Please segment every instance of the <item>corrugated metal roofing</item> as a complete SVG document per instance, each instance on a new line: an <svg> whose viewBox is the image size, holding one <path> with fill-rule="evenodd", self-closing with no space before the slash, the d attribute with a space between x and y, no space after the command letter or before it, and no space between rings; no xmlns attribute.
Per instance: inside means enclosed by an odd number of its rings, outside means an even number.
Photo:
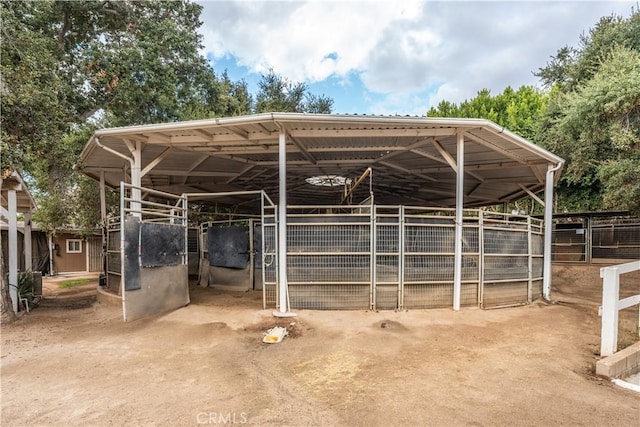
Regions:
<svg viewBox="0 0 640 427"><path fill-rule="evenodd" d="M287 177L288 201L292 204L333 204L340 200L341 188L320 188L307 183L306 178L318 175L339 175L355 179L368 167L372 167L372 186L377 204L411 204L420 203L430 206L453 206L455 202L455 172L442 154L456 158L457 132L465 132L465 206L491 205L520 198L527 194L521 185L534 192L543 190L547 166L564 163L562 159L485 119L451 119L401 116L331 115L288 113L271 113L236 117L97 130L81 153L82 171L97 180L103 171L107 184L115 188L127 175L130 165L126 159L100 147L107 147L127 157L132 157L128 147L135 141L142 143L142 169L167 150L163 157L142 179L143 186L174 193L191 192L211 192L264 189L274 199L278 192L278 137L281 129L287 134Z"/></svg>

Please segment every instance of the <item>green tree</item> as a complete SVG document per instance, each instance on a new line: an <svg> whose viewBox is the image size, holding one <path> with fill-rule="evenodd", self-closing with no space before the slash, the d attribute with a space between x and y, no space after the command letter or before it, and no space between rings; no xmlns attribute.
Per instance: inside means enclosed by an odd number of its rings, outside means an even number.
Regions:
<svg viewBox="0 0 640 427"><path fill-rule="evenodd" d="M426 116L433 117L447 117L484 118L492 121L529 140L534 142L537 134L537 123L545 110L548 98L547 94L531 86L521 86L516 92L510 87L505 88L503 92L493 97L488 89L483 89L478 92L476 97L464 101L458 105L448 101L441 101L438 106L429 110ZM527 211L532 213L543 209L538 204L528 197L508 207Z"/></svg>
<svg viewBox="0 0 640 427"><path fill-rule="evenodd" d="M521 86L516 92L509 86L500 94L493 97L488 89L483 89L478 92L476 97L464 101L458 105L444 100L436 107L429 110L426 116L433 117L450 117L485 118L505 127L529 140L533 140L536 134L536 124L547 103L547 95L532 86Z"/></svg>
<svg viewBox="0 0 640 427"><path fill-rule="evenodd" d="M330 113L333 105L333 100L323 95L318 96L310 93L307 85L302 82L295 83L277 74L271 69L268 74L262 76L259 82L259 91L256 98L255 112L259 113L268 112L293 112Z"/></svg>
<svg viewBox="0 0 640 427"><path fill-rule="evenodd" d="M580 35L578 48L567 46L560 48L547 64L535 73L546 87L558 86L564 92L570 92L586 81L591 79L598 70L600 66L609 56L612 49L617 46L624 47L640 53L640 16L639 11L632 8L631 15L627 18L615 15L606 16L601 18L598 23L585 34Z"/></svg>
<svg viewBox="0 0 640 427"><path fill-rule="evenodd" d="M91 185L81 185L72 169L87 138L78 138L86 129L87 123L114 126L210 117L233 112L247 112L249 103L239 104L228 99L230 95L241 94L246 85L219 80L205 59L200 55L201 37L198 33L201 6L186 0L146 2L134 1L96 1L74 2L45 0L41 1L1 1L2 32L1 57L2 122L1 133L2 163L24 170L36 188L41 209L40 220L55 228L75 221L71 215L79 209L73 200L89 196L81 193ZM96 123L96 115L103 118Z"/></svg>
<svg viewBox="0 0 640 427"><path fill-rule="evenodd" d="M613 16L602 18L595 27L582 37L578 48L562 48L547 66L539 70L537 74L546 86L552 87L548 107L540 120L537 140L545 147L568 160L558 191L560 210L621 209L640 212L640 121L640 12L634 10L627 19Z"/></svg>

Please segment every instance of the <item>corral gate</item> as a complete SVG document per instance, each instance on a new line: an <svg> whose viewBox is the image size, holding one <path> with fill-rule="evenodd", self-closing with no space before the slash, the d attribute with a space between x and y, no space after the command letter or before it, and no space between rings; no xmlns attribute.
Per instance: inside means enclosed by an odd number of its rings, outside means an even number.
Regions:
<svg viewBox="0 0 640 427"><path fill-rule="evenodd" d="M640 218L627 216L615 215L608 216L608 212L595 212L591 213L561 214L555 216L552 238L553 249L552 256L553 262L588 263L609 263L622 262L640 258Z"/></svg>
<svg viewBox="0 0 640 427"><path fill-rule="evenodd" d="M121 202L120 217L109 219L107 231L107 286L113 292L121 294L122 298L124 320L129 321L178 308L189 303L187 254L187 198L171 194L121 183ZM141 193L145 193L145 200L140 200Z"/></svg>
<svg viewBox="0 0 640 427"><path fill-rule="evenodd" d="M199 268L199 284L204 287L209 286L221 286L231 290L245 291L254 289L262 290L263 277L262 270L262 226L259 219L246 216L248 218L211 221L201 223L199 234L201 245Z"/></svg>

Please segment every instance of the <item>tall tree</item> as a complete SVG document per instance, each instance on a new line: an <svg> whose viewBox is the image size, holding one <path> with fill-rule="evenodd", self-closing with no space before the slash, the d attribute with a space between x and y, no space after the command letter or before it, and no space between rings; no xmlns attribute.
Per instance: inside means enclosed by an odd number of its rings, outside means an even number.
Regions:
<svg viewBox="0 0 640 427"><path fill-rule="evenodd" d="M447 101L441 101L438 106L429 110L426 116L435 117L450 117L483 118L491 120L532 141L536 133L536 124L547 103L547 95L531 86L521 86L516 92L509 86L501 93L493 97L488 89L483 89L478 92L476 97L464 101L458 105Z"/></svg>
<svg viewBox="0 0 640 427"><path fill-rule="evenodd" d="M640 213L640 11L633 11L627 19L613 16L602 18L588 34L581 36L579 48L561 48L553 59L536 73L546 85L552 88L548 107L540 122L538 139L542 145L567 159L567 166L559 187L560 210L624 209Z"/></svg>
<svg viewBox="0 0 640 427"><path fill-rule="evenodd" d="M246 92L246 86L225 81L220 82L207 62L200 54L201 40L199 33L201 6L186 0L145 2L132 0L122 1L107 0L78 2L44 0L15 2L2 0L1 85L2 95L2 163L25 170L38 189L39 203L43 208L39 216L54 228L63 225L71 213L67 208L78 195L72 193L91 187L79 184L72 168L86 140L75 137L79 131L96 122L95 116L112 126L209 117L241 110L248 111L247 105L234 106L224 95Z"/></svg>
<svg viewBox="0 0 640 427"><path fill-rule="evenodd" d="M330 113L333 106L333 100L327 96L311 94L307 85L302 82L293 82L277 74L272 69L265 75L263 75L259 83L259 91L256 97L255 111L258 113L267 112L295 112Z"/></svg>
<svg viewBox="0 0 640 427"><path fill-rule="evenodd" d="M545 109L548 98L547 94L531 86L521 86L516 92L509 86L501 93L493 97L488 89L483 89L478 92L476 97L458 104L443 100L435 108L431 108L426 114L430 117L449 117L482 118L490 120L531 141L535 142L538 121ZM541 211L541 206L529 198L526 198L509 207L530 212Z"/></svg>

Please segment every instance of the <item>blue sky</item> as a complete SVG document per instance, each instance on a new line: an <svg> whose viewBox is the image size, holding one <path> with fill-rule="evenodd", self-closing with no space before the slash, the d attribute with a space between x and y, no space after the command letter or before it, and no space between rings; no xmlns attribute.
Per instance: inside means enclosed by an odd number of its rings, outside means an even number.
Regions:
<svg viewBox="0 0 640 427"><path fill-rule="evenodd" d="M358 72L352 71L343 76L331 75L321 81L295 80L304 81L308 84L309 92L317 95L324 94L334 99L333 113L365 114L369 105L384 103L386 97L382 94L368 91L362 81ZM243 79L247 82L250 92L254 94L258 92L258 83L262 74L254 72L247 66L239 65L237 58L230 54L216 59L210 52L207 57L217 73L222 73L225 69L232 81Z"/></svg>
<svg viewBox="0 0 640 427"><path fill-rule="evenodd" d="M203 1L202 26L204 53L219 74L226 69L232 80L246 79L251 92L255 93L260 76L271 68L277 73L293 81L305 81L313 94L324 94L334 99L334 112L348 114L380 114L421 115L442 100L458 102L471 98L483 87L497 94L507 86L540 85L533 72L544 65L557 50L565 45L577 46L580 35L596 24L600 17L615 14L627 17L637 4L633 1L522 2L404 1Z"/></svg>

